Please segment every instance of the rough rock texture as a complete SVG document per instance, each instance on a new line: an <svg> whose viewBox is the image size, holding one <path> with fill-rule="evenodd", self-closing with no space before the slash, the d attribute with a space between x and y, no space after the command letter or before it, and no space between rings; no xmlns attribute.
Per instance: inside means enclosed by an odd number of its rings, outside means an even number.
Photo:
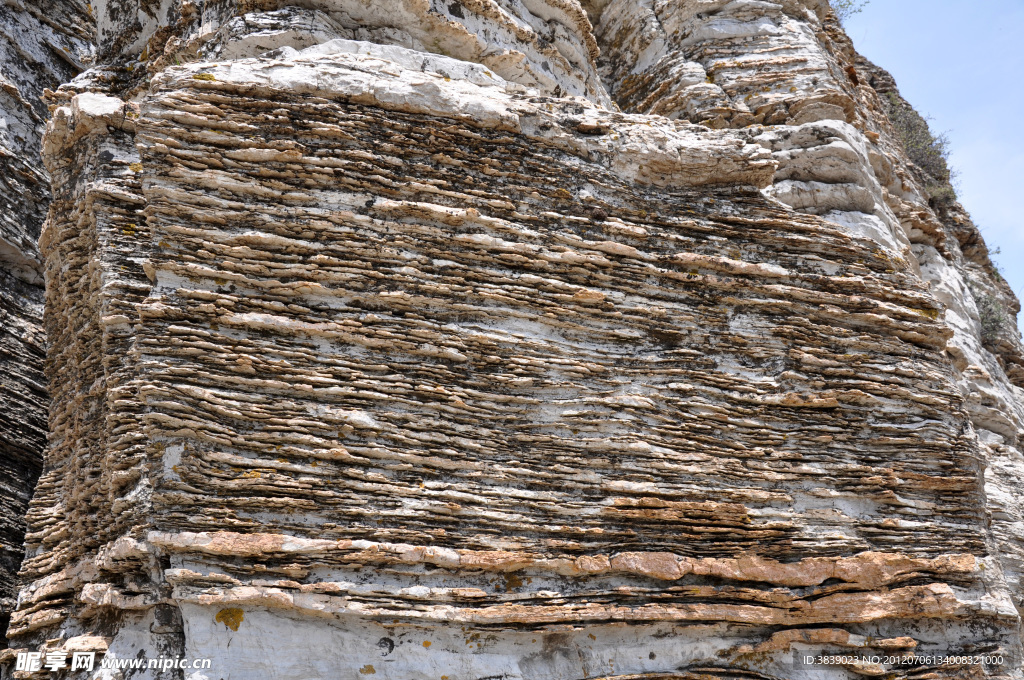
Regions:
<svg viewBox="0 0 1024 680"><path fill-rule="evenodd" d="M42 291L37 287L27 284L0 268L0 407L0 543L0 623L5 629L14 606L17 589L15 578L22 559L26 509L42 464L42 453L45 442L46 412L45 381L42 372L45 344L41 327L42 305Z"/></svg>
<svg viewBox="0 0 1024 680"><path fill-rule="evenodd" d="M825 3L619 0L583 7L570 0L419 2L153 2L109 1L98 16L102 65L57 92L43 150L55 193L40 245L46 261L52 409L47 463L32 505L23 587L9 633L17 649L95 649L113 657L212 657L211 672L136 673L135 678L656 679L914 677L1021 678L1021 511L1020 340L1010 327L986 333L976 298L1017 304L997 280L977 231L955 204L929 205L922 175L904 154L881 104L892 80L856 56ZM799 665L794 654L992 654L991 665Z"/></svg>
<svg viewBox="0 0 1024 680"><path fill-rule="evenodd" d="M46 434L46 403L43 367L45 344L42 331L43 293L42 262L36 245L49 200L49 179L41 164L39 150L47 110L40 98L45 87L55 87L76 75L91 53L91 21L83 3L6 0L0 4L0 203L0 628L5 629L17 592L15 578L23 555L24 513L41 467Z"/></svg>
<svg viewBox="0 0 1024 680"><path fill-rule="evenodd" d="M139 55L152 71L199 56L213 60L255 55L279 47L307 47L338 37L406 47L423 53L444 55L483 65L504 79L527 85L553 95L582 95L605 105L611 102L598 76L595 61L599 51L586 13L576 0L470 0L455 2L436 0L391 0L382 3L363 0L328 0L298 3L287 0L224 0L196 4L188 1L164 0L156 12L155 3L136 0L111 0L106 13L99 20L98 40L101 57L113 60Z"/></svg>
<svg viewBox="0 0 1024 680"><path fill-rule="evenodd" d="M929 199L931 187L943 183L909 161L886 114L885 99L904 104L890 75L857 55L823 3L707 0L677 3L614 0L605 7L595 32L607 50L603 68L614 96L627 109L698 121L715 128L754 126L756 139L773 153L780 165L768 194L802 212L821 215L908 261L944 308L943 321L953 334L945 350L955 369L956 379L985 461L985 491L995 549L1018 609L1024 605L1020 576L1024 561L1024 510L1017 491L1024 476L1021 436L1024 432L1024 348L1012 318L1021 307L993 265L978 231L958 203Z"/></svg>

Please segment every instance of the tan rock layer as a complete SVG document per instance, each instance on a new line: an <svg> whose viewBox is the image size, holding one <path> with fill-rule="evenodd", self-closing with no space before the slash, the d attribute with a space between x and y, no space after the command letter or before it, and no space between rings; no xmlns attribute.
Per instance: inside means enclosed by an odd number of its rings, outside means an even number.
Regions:
<svg viewBox="0 0 1024 680"><path fill-rule="evenodd" d="M923 574L972 575L979 569L976 557L969 555L952 555L931 559L917 559L890 553L861 553L853 557L809 558L795 562L782 562L753 555L736 558L687 558L674 553L630 552L607 555L592 555L570 559L504 551L474 551L345 540L306 539L278 534L243 534L232 532L197 533L183 532L172 534L153 532L146 539L156 548L172 553L192 553L214 557L238 557L266 562L292 557L317 558L339 563L373 564L431 564L448 569L468 568L506 573L526 570L550 571L563 576L592 576L618 573L639 575L662 580L676 580L692 574L736 581L761 582L790 587L814 586L834 578L867 589L877 589L903 579Z"/></svg>

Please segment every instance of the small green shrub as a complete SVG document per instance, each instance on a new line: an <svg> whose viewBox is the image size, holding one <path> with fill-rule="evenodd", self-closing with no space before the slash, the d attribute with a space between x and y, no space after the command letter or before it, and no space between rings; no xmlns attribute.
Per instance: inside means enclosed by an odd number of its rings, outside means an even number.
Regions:
<svg viewBox="0 0 1024 680"><path fill-rule="evenodd" d="M931 132L927 119L919 114L910 106L892 93L887 93L882 99L889 119L909 158L932 179L937 187L944 187L950 192L954 191L949 185L955 177L948 166L949 148L948 136L944 133L936 135Z"/></svg>
<svg viewBox="0 0 1024 680"><path fill-rule="evenodd" d="M831 0L831 6L838 20L841 24L845 24L846 19L862 11L864 7L868 4L869 0Z"/></svg>
<svg viewBox="0 0 1024 680"><path fill-rule="evenodd" d="M971 289L978 310L981 324L981 338L984 344L990 344L997 340L1002 330L1010 324L1010 317L1003 303L994 296Z"/></svg>
<svg viewBox="0 0 1024 680"><path fill-rule="evenodd" d="M949 183L930 183L924 187L930 202L933 207L948 206L952 204L956 201L957 197L955 190Z"/></svg>

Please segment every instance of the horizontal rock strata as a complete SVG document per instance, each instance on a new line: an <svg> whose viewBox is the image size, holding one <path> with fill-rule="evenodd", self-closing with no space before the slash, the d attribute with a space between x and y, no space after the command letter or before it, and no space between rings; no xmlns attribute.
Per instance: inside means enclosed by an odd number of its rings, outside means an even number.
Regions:
<svg viewBox="0 0 1024 680"><path fill-rule="evenodd" d="M9 0L0 5L0 114L3 123L0 127L0 630L5 630L18 593L15 578L22 558L26 508L41 467L46 434L46 381L43 375L45 344L42 329L43 297L43 267L37 243L49 200L49 178L40 161L39 146L47 111L40 97L46 87L55 88L81 71L82 63L91 57L91 22L83 3ZM0 637L0 648L6 647L5 638Z"/></svg>
<svg viewBox="0 0 1024 680"><path fill-rule="evenodd" d="M17 590L15 577L22 559L25 528L25 511L42 463L42 453L45 442L45 419L46 411L45 380L42 373L45 345L41 327L42 295L39 289L0 270L0 398L3 408L0 412L0 624L5 627L15 605Z"/></svg>
<svg viewBox="0 0 1024 680"><path fill-rule="evenodd" d="M749 2L607 3L548 2L254 4L119 5L100 19L100 47L109 63L56 92L43 152L56 189L43 237L54 407L48 461L32 507L23 587L9 633L17 649L95 649L113 657L210 657L220 678L659 678L1020 677L1020 623L1013 529L1017 395L998 359L931 281L962 282L968 267L901 152L869 82L843 83L851 53L825 4ZM992 664L803 666L795 654L991 654ZM705 110L686 79L699 69L722 74ZM748 80L771 65L787 94L770 97ZM1001 402L977 397L981 361ZM728 48L737 66L715 65Z"/></svg>
<svg viewBox="0 0 1024 680"><path fill-rule="evenodd" d="M595 60L599 52L586 11L574 0L472 0L465 2L444 2L440 0L392 0L372 3L359 0L326 0L299 4L284 0L263 0L257 3L240 0L201 3L165 1L158 11L149 3L132 0L120 0L111 4L98 22L100 56L115 60L137 54L151 72L199 56L213 60L252 56L281 47L308 47L337 37L405 47L427 54L437 54L483 65L502 78L554 95L580 95L607 106L611 101L598 76Z"/></svg>
<svg viewBox="0 0 1024 680"><path fill-rule="evenodd" d="M1021 307L992 263L976 227L958 203L932 198L936 189L952 192L947 177L934 177L910 160L887 112L894 107L910 108L900 97L891 76L858 55L822 2L757 3L740 0L690 0L680 3L611 0L596 19L598 38L607 49L601 65L622 108L696 121L715 128L756 126L758 142L771 150L779 166L768 194L802 212L817 214L909 260L944 306L944 321L953 334L946 351L956 368L958 389L964 397L986 461L986 492L1002 565L1019 609L1024 603L1019 584L1022 565L1021 522L1024 512L1013 497L1024 470L1021 365L1024 349L1012 318Z"/></svg>

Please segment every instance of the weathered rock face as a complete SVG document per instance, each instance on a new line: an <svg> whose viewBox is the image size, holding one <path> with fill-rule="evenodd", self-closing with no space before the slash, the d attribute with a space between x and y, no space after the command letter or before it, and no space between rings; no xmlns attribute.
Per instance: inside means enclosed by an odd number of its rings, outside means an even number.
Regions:
<svg viewBox="0 0 1024 680"><path fill-rule="evenodd" d="M49 179L40 162L39 147L47 112L40 98L45 87L54 88L76 75L91 52L91 19L74 2L23 2L11 0L0 4L0 96L0 232L0 628L6 629L17 591L15 578L22 558L26 508L41 467L46 428L46 401L43 368L45 345L42 329L43 295L43 265L36 245L49 200Z"/></svg>
<svg viewBox="0 0 1024 680"><path fill-rule="evenodd" d="M55 191L43 237L53 405L47 463L34 499L20 601L8 634L17 649L96 649L116 658L211 657L212 671L134 677L267 678L835 678L886 673L880 665L801 666L793 654L989 654L1002 660L985 666L948 664L898 671L897 677L1021 677L1019 500L1021 411L1019 339L1007 330L986 339L970 286L1016 304L995 280L982 243L962 210L929 207L920 174L902 153L881 108L884 74L857 58L824 4L791 2L541 2L321 2L302 3L108 3L99 15L100 52L107 64L58 91L43 150Z"/></svg>
<svg viewBox="0 0 1024 680"><path fill-rule="evenodd" d="M0 376L0 396L3 408L0 412L0 624L5 626L14 607L17 590L15 579L22 557L25 528L24 515L42 464L46 420L45 381L41 372L45 346L41 327L42 291L0 269Z"/></svg>
<svg viewBox="0 0 1024 680"><path fill-rule="evenodd" d="M596 33L608 51L604 67L612 92L626 109L698 121L715 128L757 126L756 140L771 150L779 166L768 194L804 213L817 214L875 242L879 248L908 261L944 307L943 321L953 334L945 350L956 370L957 384L988 464L985 477L992 532L1017 607L1024 604L1020 581L1022 562L1021 523L1024 509L1015 498L1023 474L1020 436L1024 431L1022 351L1020 336L1010 319L1020 305L992 264L976 227L957 203L929 200L930 185L945 184L907 160L886 112L886 102L903 105L890 75L858 56L821 1L772 3L713 0L676 3L614 0L603 9ZM992 315L1004 317L993 325Z"/></svg>
<svg viewBox="0 0 1024 680"><path fill-rule="evenodd" d="M483 65L502 78L527 85L552 95L582 95L605 105L611 102L597 74L595 60L599 51L585 10L574 0L470 0L466 2L443 2L439 0L393 0L386 2L367 2L363 0L330 0L297 3L286 0L225 0L197 4L189 1L164 0L155 13L153 3L134 0L113 0L99 20L100 56L116 60L127 55L151 57L150 71L199 55L212 60L253 56L280 47L308 47L337 37L405 47L424 53L444 55Z"/></svg>

